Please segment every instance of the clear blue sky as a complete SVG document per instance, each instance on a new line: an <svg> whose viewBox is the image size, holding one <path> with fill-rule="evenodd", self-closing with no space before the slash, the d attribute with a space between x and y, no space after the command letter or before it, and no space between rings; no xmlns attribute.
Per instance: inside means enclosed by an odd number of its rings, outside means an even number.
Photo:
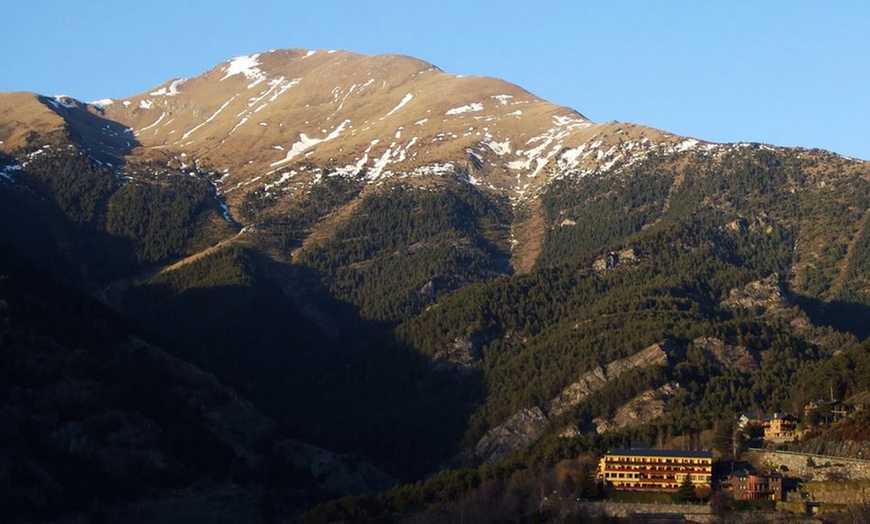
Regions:
<svg viewBox="0 0 870 524"><path fill-rule="evenodd" d="M3 34L0 46L0 91L32 91L44 94L66 94L84 100L134 95L170 78L194 76L234 56L276 48L343 49L367 54L400 53L424 59L451 73L502 77L548 100L576 109L595 121L635 122L712 141L755 141L788 146L819 147L870 160L870 0L708 0L540 1L532 2L452 0L420 1L156 0L3 0Z"/></svg>

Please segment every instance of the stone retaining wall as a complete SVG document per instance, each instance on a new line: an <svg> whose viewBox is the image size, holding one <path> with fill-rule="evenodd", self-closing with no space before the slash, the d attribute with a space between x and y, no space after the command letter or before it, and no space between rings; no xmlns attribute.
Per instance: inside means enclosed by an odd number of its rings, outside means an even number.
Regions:
<svg viewBox="0 0 870 524"><path fill-rule="evenodd" d="M808 481L816 480L820 481L835 480L870 480L870 461L866 460L793 452L761 450L751 450L747 455L748 459L758 464L764 464L771 469L778 469L783 465L788 468L787 476L798 477ZM815 466L808 466L809 459Z"/></svg>
<svg viewBox="0 0 870 524"><path fill-rule="evenodd" d="M722 522L721 517L714 514L711 507L705 504L692 505L688 504L656 504L624 503L603 501L601 502L585 502L580 504L593 516L629 517L636 513L651 514L679 514L684 516L687 522L704 523L715 523ZM727 513L727 522L737 524L753 524L769 522L787 521L791 524L806 524L819 522L811 517L798 516L774 511L743 511Z"/></svg>

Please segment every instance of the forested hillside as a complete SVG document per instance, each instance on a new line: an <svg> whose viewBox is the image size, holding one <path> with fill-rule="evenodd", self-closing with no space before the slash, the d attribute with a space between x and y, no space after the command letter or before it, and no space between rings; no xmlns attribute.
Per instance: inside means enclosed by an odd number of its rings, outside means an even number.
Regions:
<svg viewBox="0 0 870 524"><path fill-rule="evenodd" d="M639 126L591 123L580 115L485 78L465 81L485 102L425 104L396 86L349 103L361 120L330 120L316 135L282 129L288 114L325 123L346 107L338 94L312 88L264 115L261 124L243 126L272 92L297 86L281 75L230 121L216 117L256 84L212 74L189 81L181 95L156 92L163 115L151 115L152 98L106 110L55 98L28 99L40 116L26 134L18 123L0 121L0 133L9 140L0 157L0 294L3 418L1 469L14 496L3 501L3 518L44 518L91 509L78 501L96 497L101 508L207 483L241 489L247 509L267 518L294 518L320 501L404 484L383 495L326 504L308 514L311 521L376 517L450 503L488 482L530 482L539 468L582 456L586 468L604 448L637 440L665 445L726 433L737 413L799 411L807 401L829 393L843 399L866 392L870 303L870 177L868 164L822 151L743 144L707 144ZM442 74L418 62L382 57L404 81L452 85ZM74 485L74 470L108 453L111 457ZM312 62L279 63L285 68L322 68L334 58L311 56ZM170 113L188 119L187 130L162 129ZM841 435L865 434L849 425Z"/></svg>

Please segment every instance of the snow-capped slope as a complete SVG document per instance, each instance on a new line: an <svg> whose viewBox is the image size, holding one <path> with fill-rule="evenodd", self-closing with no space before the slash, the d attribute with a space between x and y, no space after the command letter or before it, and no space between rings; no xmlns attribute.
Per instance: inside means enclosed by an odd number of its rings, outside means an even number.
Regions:
<svg viewBox="0 0 870 524"><path fill-rule="evenodd" d="M371 187L403 181L424 186L446 179L462 181L531 211L516 214L524 219L511 225L510 236L514 268L521 271L531 268L541 249L540 206L534 202L553 180L597 173L616 173L651 154L717 147L638 125L615 123L595 124L573 109L551 104L514 85L499 79L450 75L424 61L401 55L366 56L342 51L296 50L272 51L234 58L194 78L172 79L132 97L85 103L64 96L48 97L23 93L0 94L0 152L12 153L45 144L45 137L54 136L83 147L99 165L118 170L122 178L135 178L164 166L172 171L209 173L227 219L247 224L243 209L271 207L273 214L292 207L295 200L326 177L341 176Z"/></svg>
<svg viewBox="0 0 870 524"><path fill-rule="evenodd" d="M195 78L171 80L134 97L85 105L68 99L44 99L71 127L96 126L76 115L84 111L115 125L98 130L114 153L131 161L148 160L190 162L227 174L220 182L232 205L247 192L268 186L274 192L293 182L292 174L305 169L360 178L377 183L396 177L424 177L463 173L468 181L519 200L554 178L605 170L659 148L675 149L699 144L643 127L624 124L595 124L576 111L546 102L516 86L494 78L452 76L423 61L399 55L366 56L340 51L280 50L234 58Z"/></svg>

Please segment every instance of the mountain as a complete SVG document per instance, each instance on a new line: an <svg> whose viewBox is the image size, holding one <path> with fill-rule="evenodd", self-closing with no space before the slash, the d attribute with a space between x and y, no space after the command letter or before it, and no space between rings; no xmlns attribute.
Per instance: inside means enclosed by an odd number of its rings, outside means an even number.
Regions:
<svg viewBox="0 0 870 524"><path fill-rule="evenodd" d="M98 299L147 343L204 372L275 425L278 436L300 444L276 447L344 457L344 465L358 463L374 485L411 481L454 467L479 467L472 476L444 472L419 488L406 488L365 507L400 512L458 495L489 476L635 440L668 443L684 434L704 434L742 410L793 411L833 389L844 399L868 388L843 362L864 362L870 310L870 165L829 152L755 144L714 144L630 123L597 123L498 79L452 76L423 61L395 55L366 56L340 51L279 50L232 59L195 78L170 80L132 98L85 103L67 97L0 93L0 244L72 289ZM270 506L290 516L315 501L355 489L324 489L342 482L298 483L307 496ZM347 507L328 507L317 514L354 520ZM312 458L303 469L316 477ZM269 483L254 474L259 489Z"/></svg>
<svg viewBox="0 0 870 524"><path fill-rule="evenodd" d="M301 50L272 52L236 58L196 78L170 81L143 95L100 105L103 116L131 127L146 158L187 155L227 175L222 185L228 191L261 176L255 187L281 188L308 165L375 183L393 174L418 175L459 172L473 166L473 182L517 197L538 185L537 175L552 172L558 162L562 170L593 165L582 161L596 155L601 146L576 149L594 137L611 147L607 138L615 126L597 126L575 111L549 104L513 85L495 79L449 76L430 64L407 57L392 55L369 57L343 52L307 52ZM244 188L229 198L233 203L248 193Z"/></svg>
<svg viewBox="0 0 870 524"><path fill-rule="evenodd" d="M288 194L298 193L323 176L344 177L369 186L404 180L425 186L435 179L459 177L516 205L567 173L584 174L635 161L655 150L686 150L707 145L639 126L624 124L595 124L573 110L547 103L518 87L496 79L452 76L421 60L395 55L369 57L345 52L291 50L235 58L193 79L174 79L132 98L86 104L67 98L40 98L22 94L8 95L3 105L13 126L0 129L0 138L8 151L24 145L28 132L69 134L96 157L110 164L159 165L182 170L190 166L210 173L237 217L249 215L248 209L269 206L284 211ZM512 263L521 270L530 270L539 247L533 225L540 220L535 211L526 222L517 225L510 240L521 246ZM28 113L28 126L18 125L17 113Z"/></svg>

